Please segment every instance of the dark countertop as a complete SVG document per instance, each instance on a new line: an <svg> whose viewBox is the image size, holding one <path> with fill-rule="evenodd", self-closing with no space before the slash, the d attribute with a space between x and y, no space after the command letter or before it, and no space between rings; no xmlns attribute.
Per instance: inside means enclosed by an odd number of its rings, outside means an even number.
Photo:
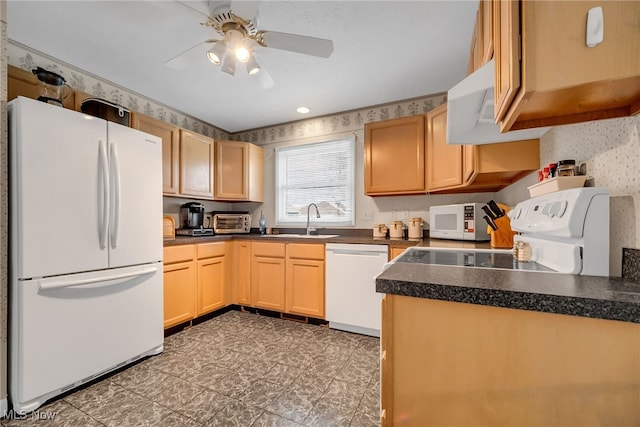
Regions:
<svg viewBox="0 0 640 427"><path fill-rule="evenodd" d="M640 323L640 284L619 278L586 276L541 272L501 270L469 267L456 267L398 262L394 264L376 278L376 292L414 297L526 310L629 322Z"/></svg>
<svg viewBox="0 0 640 427"><path fill-rule="evenodd" d="M382 244L391 246L404 248L412 246L433 246L455 248L490 248L489 242L466 242L438 239L430 239L426 237L422 239L402 239L376 238L372 237L372 230L352 229L323 229L319 234L338 234L338 237L323 238L289 237L262 236L257 233L243 234L221 235L194 237L178 236L174 239L164 239L164 247L171 246L225 241L232 240L244 240L291 243L339 243L362 244ZM295 230L286 230L281 234L289 234L294 233L303 234L305 231Z"/></svg>

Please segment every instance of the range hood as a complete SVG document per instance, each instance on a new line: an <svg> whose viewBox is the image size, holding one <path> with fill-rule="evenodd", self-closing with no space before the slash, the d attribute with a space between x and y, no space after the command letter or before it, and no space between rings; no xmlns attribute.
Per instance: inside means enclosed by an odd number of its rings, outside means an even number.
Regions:
<svg viewBox="0 0 640 427"><path fill-rule="evenodd" d="M494 121L494 75L495 69L494 60L492 59L448 91L447 122L447 144L477 145L540 138L550 127L538 128L501 133L498 126Z"/></svg>

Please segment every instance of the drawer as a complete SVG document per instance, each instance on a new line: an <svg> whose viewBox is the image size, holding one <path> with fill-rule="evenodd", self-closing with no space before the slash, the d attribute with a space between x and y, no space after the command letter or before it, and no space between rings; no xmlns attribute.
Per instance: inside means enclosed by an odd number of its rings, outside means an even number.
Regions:
<svg viewBox="0 0 640 427"><path fill-rule="evenodd" d="M311 244L293 243L289 243L287 247L288 253L288 257L291 258L311 259L318 260L325 260L325 248L324 244Z"/></svg>
<svg viewBox="0 0 640 427"><path fill-rule="evenodd" d="M252 255L255 256L271 257L284 258L285 256L285 243L259 242L252 242Z"/></svg>
<svg viewBox="0 0 640 427"><path fill-rule="evenodd" d="M204 243L196 245L197 258L199 259L215 257L224 256L226 251L226 243L222 242L216 242L212 243Z"/></svg>
<svg viewBox="0 0 640 427"><path fill-rule="evenodd" d="M195 258L195 245L180 245L178 246L172 246L164 248L164 253L163 258L164 264L169 264L179 262L190 261Z"/></svg>

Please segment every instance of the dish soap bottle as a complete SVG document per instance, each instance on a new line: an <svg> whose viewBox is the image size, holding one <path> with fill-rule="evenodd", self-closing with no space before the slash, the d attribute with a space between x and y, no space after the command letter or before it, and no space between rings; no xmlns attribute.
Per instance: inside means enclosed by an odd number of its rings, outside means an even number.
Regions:
<svg viewBox="0 0 640 427"><path fill-rule="evenodd" d="M263 212L262 210L260 215L259 222L259 226L260 234L264 235L266 232L266 220Z"/></svg>

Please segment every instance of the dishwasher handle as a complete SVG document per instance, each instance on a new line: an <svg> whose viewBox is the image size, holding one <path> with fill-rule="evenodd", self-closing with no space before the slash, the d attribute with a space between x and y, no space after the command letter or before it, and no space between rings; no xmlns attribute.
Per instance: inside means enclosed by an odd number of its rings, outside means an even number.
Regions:
<svg viewBox="0 0 640 427"><path fill-rule="evenodd" d="M347 255L364 256L368 256L377 257L380 255L384 255L385 253L380 251L380 252L365 251L351 250L331 249L327 249L327 253L338 255Z"/></svg>

